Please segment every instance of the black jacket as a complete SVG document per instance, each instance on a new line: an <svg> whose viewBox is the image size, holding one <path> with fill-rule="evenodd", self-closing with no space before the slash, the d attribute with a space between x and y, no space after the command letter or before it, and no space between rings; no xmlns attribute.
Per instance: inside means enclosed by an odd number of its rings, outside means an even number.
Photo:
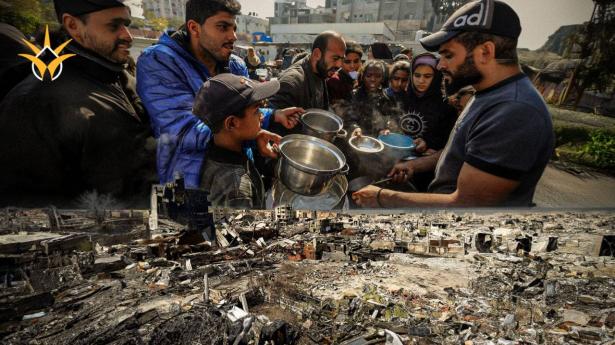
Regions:
<svg viewBox="0 0 615 345"><path fill-rule="evenodd" d="M280 86L278 93L270 98L270 101L276 108L281 109L289 107L301 107L305 109L313 108L328 109L329 103L327 88L324 80L313 72L310 65L310 55L308 55L282 72L279 78Z"/></svg>
<svg viewBox="0 0 615 345"><path fill-rule="evenodd" d="M151 183L156 181L155 162L155 142L152 136L148 117L135 90L136 80L126 72L122 65L114 64L72 42L62 53L74 53L78 55L64 61L61 75L54 81L49 80L48 74L42 82L31 75L13 88L0 105L0 192L2 205L20 203L34 206L52 203L59 205L73 206L74 198L87 191L96 190L100 194L109 194L128 203L124 205L147 204ZM16 201L19 196L23 202Z"/></svg>
<svg viewBox="0 0 615 345"><path fill-rule="evenodd" d="M457 114L456 109L448 104L444 99L440 89L442 77L441 73L437 72L434 77L429 89L421 96L417 96L411 85L408 89L408 94L405 105L404 114L397 118L396 122L400 130L414 138L421 137L426 141L428 148L436 150L442 149L446 144L450 133L455 123Z"/></svg>

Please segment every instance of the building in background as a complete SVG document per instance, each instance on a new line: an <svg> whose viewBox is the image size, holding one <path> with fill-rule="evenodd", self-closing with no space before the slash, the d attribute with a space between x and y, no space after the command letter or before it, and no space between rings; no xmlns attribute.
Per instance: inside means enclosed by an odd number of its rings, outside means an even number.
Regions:
<svg viewBox="0 0 615 345"><path fill-rule="evenodd" d="M269 18L271 24L286 24L309 23L310 8L307 5L305 0L275 0L274 5L274 17Z"/></svg>
<svg viewBox="0 0 615 345"><path fill-rule="evenodd" d="M430 29L435 19L435 14L431 4L431 0L328 0L326 5L336 9L335 14L337 23L363 23L384 22L395 34L394 40L399 41L413 41L417 31L423 29Z"/></svg>
<svg viewBox="0 0 615 345"><path fill-rule="evenodd" d="M248 43L253 42L254 38L254 33L262 33L269 34L269 21L266 19L258 18L256 13L249 12L247 15L241 14L236 17L237 27L236 34L237 32L238 41Z"/></svg>
<svg viewBox="0 0 615 345"><path fill-rule="evenodd" d="M186 20L185 19L185 8L187 0L143 0L143 11L149 11L156 17L164 18L169 19L174 19L182 21Z"/></svg>
<svg viewBox="0 0 615 345"><path fill-rule="evenodd" d="M137 18L142 18L144 17L143 2L142 0L124 0L124 4L130 8L131 16Z"/></svg>
<svg viewBox="0 0 615 345"><path fill-rule="evenodd" d="M383 22L375 22L373 23L332 23L310 24L297 24L293 25L275 24L271 24L271 35L274 42L279 43L300 44L311 45L317 35L322 32L328 30L333 30L341 34L347 39L353 40L362 44L370 44L376 42L387 42L395 40L395 33Z"/></svg>

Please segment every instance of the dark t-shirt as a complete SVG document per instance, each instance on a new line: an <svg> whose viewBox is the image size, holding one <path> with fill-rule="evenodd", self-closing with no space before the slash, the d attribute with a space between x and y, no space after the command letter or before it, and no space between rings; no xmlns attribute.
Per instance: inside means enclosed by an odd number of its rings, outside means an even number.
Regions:
<svg viewBox="0 0 615 345"><path fill-rule="evenodd" d="M554 145L554 136L550 114L542 98L524 74L519 74L503 81L487 89L477 93L456 122L453 132L437 165L435 178L429 187L430 192L441 193L451 193L456 190L458 176L463 164L467 163L490 174L521 182L502 204L508 206L527 206L531 205L535 188L553 151Z"/></svg>

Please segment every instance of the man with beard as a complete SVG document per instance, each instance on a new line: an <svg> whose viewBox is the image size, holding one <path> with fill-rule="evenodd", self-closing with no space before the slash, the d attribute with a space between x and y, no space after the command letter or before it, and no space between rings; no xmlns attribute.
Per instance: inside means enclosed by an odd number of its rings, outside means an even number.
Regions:
<svg viewBox="0 0 615 345"><path fill-rule="evenodd" d="M329 105L329 100L325 80L330 77L341 68L344 57L346 46L344 41L340 34L332 31L325 31L317 36L312 45L311 53L295 63L287 69L283 71L279 79L281 85L279 92L270 99L271 103L278 108L283 108L293 106L301 107L305 109L312 108L328 109Z"/></svg>
<svg viewBox="0 0 615 345"><path fill-rule="evenodd" d="M474 206L509 206L526 207L531 205L535 188L553 151L554 137L550 115L544 101L519 67L516 50L517 39L521 31L520 21L513 9L499 0L481 0L468 3L454 13L440 31L420 40L423 47L431 51L439 51L441 58L438 67L445 75L447 92L453 93L463 86L472 85L477 92L460 116L437 164L435 178L429 186L430 194L401 193L370 186L354 194L353 198L360 205L369 207ZM392 174L404 173L404 169L398 166Z"/></svg>
<svg viewBox="0 0 615 345"><path fill-rule="evenodd" d="M211 130L192 111L195 97L204 82L212 77L222 73L230 73L248 77L246 66L241 58L232 54L234 43L237 39L235 17L240 13L241 5L235 0L189 0L186 4L186 23L172 35L164 34L156 45L148 48L140 55L137 66L138 91L151 118L154 135L158 141L157 165L160 183L172 182L177 173L183 174L186 188L198 188L200 181L200 174L207 146L212 136ZM301 109L291 108L266 112L262 127L267 128L272 118L285 127L293 127L297 122L296 115ZM262 129L257 139L258 150L263 156L274 157L277 155L267 145L270 140L279 142L280 137Z"/></svg>
<svg viewBox="0 0 615 345"><path fill-rule="evenodd" d="M109 194L122 201L125 207L141 207L148 204L151 183L155 182L154 143L149 125L149 120L136 93L134 79L125 71L124 66L128 59L132 38L128 30L130 11L120 0L54 0L55 9L62 27L57 40L51 40L46 30L40 55L34 47L30 59L36 54L46 66L41 72L40 62L35 70L8 93L0 105L0 185L1 205L43 206L52 203L61 207L76 207L75 198L87 191L95 191L96 195ZM64 60L61 65L57 65L59 54Z"/></svg>

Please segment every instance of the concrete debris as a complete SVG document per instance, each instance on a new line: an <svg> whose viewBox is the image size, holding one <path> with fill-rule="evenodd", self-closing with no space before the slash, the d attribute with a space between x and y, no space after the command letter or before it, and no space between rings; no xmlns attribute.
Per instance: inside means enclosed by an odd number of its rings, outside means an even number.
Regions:
<svg viewBox="0 0 615 345"><path fill-rule="evenodd" d="M170 185L154 190L156 210L144 211L126 210L109 211L101 223L85 211L0 209L0 342L4 344L348 344L604 344L615 342L615 216L609 213L576 213L478 214L473 213L341 214L330 212L296 211L284 206L271 211L213 210L213 215L193 208L203 199Z"/></svg>

